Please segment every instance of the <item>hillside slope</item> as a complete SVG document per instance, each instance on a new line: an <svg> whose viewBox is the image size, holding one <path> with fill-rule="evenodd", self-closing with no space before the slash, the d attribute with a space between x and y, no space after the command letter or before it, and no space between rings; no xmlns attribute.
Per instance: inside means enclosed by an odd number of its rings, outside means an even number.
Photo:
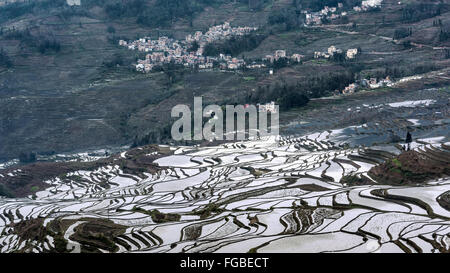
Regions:
<svg viewBox="0 0 450 273"><path fill-rule="evenodd" d="M286 84L296 85L311 81L313 75L325 82L336 75L389 76L397 78L449 67L448 38L449 15L448 0L441 3L439 14L432 7L441 2L429 0L429 6L417 9L416 21L404 16L416 2L398 5L396 1L384 0L380 10L362 13L350 11L345 23L339 19L320 26L303 27L300 10L308 10L310 5L288 0L261 1L257 7L250 9L247 1L196 1L183 12L177 6L178 1L168 1L175 6L163 6L161 1L113 1L81 1L81 6L68 6L66 1L50 1L42 0L23 4L25 8L10 9L14 4L3 7L0 16L0 47L4 61L0 63L0 159L16 158L21 152L34 152L46 154L125 144L167 141L167 129L170 125L167 115L161 115L180 102L190 103L194 94L203 94L209 102L247 103L247 98L242 95L257 90L267 90ZM166 35L180 39L185 35L228 20L235 26L258 26L268 37L256 48L240 54L246 58L261 58L277 49L286 49L288 54L299 53L306 56L305 63L280 69L271 77L267 70L232 73L184 71L177 71L175 77L166 73L141 74L134 71L132 64L143 55L120 47L116 44L119 38L131 40L148 35L154 37ZM357 61L350 63L313 60L314 51L326 51L331 44L343 49L361 48L362 54ZM157 25L145 21L146 12L157 5L171 12L160 17ZM391 40L395 33L405 29L412 29L412 36ZM337 88L324 86L319 93L325 95L331 94ZM290 16L296 16L296 23L291 27ZM280 12L285 17L273 23ZM132 13L140 6L140 13ZM349 83L344 80L338 87ZM318 1L324 5L329 1ZM286 11L297 10L297 14Z"/></svg>

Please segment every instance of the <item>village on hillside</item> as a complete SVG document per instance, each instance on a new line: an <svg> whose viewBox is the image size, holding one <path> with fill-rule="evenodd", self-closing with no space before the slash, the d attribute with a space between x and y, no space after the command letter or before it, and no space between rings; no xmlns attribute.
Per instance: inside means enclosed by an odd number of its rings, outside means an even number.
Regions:
<svg viewBox="0 0 450 273"><path fill-rule="evenodd" d="M126 47L130 50L136 50L147 53L145 59L138 60L136 66L136 70L145 73L151 72L155 67L170 63L180 64L191 68L196 67L200 69L211 69L215 67L222 69L235 70L243 67L251 69L256 69L266 67L265 61L272 63L282 58L285 58L293 62L300 62L304 56L296 53L288 57L285 50L276 50L273 55L268 55L260 61L254 61L248 65L243 58L238 58L225 54L219 54L219 56L204 56L204 50L206 45L217 41L226 40L238 36L244 36L258 29L254 27L232 27L228 21L223 24L211 27L206 33L199 31L195 32L195 34L186 36L185 40L181 41L166 37L159 37L157 40L146 37L130 42L123 40L119 40L119 45ZM196 50L192 50L195 44Z"/></svg>
<svg viewBox="0 0 450 273"><path fill-rule="evenodd" d="M332 7L326 6L321 10L316 12L302 11L303 14L305 14L305 25L320 25L329 20L332 20L347 16L348 12L344 10L344 6L343 3L338 3L337 7ZM378 8L381 6L382 0L365 0L367 1L362 1L361 5L353 7L353 11L358 12L363 12Z"/></svg>
<svg viewBox="0 0 450 273"><path fill-rule="evenodd" d="M244 68L249 69L257 69L266 68L281 60L284 60L291 64L300 63L305 59L305 55L295 53L289 56L286 50L282 49L278 49L272 54L268 54L259 60L253 60L248 63L244 59L221 53L217 56L205 56L205 48L208 44L220 41L225 41L234 37L245 36L259 29L255 27L242 26L232 27L229 21L222 24L213 26L204 33L200 31L187 35L184 40L178 40L164 36L154 39L147 37L132 41L119 40L119 45L129 49L145 53L145 59L139 59L135 65L136 72L150 73L157 67L170 63L182 65L188 68L196 68L201 70L212 69L229 70L231 71ZM325 20L334 19L348 15L342 3L338 3L337 7L331 7L325 6L321 11L315 12L302 11L305 15L305 25L320 25ZM334 94L340 94L344 95L353 93L362 88L367 88L374 89L393 85L392 81L389 77L379 80L374 78L358 80L341 90L336 90ZM361 48L349 48L345 50L338 48L331 44L325 51L315 51L313 56L309 58L322 59L342 58L348 60L355 59L361 52ZM353 7L354 12L368 11L374 8L380 7L382 0L367 0L362 2L360 6ZM269 104L259 106L267 109L267 111L274 111ZM270 76L274 73L273 69L269 69Z"/></svg>
<svg viewBox="0 0 450 273"><path fill-rule="evenodd" d="M235 70L243 68L252 69L257 69L264 68L282 59L286 60L290 63L300 63L306 56L296 53L288 56L286 50L279 49L259 60L254 60L250 63L246 63L244 59L225 54L220 54L217 56L205 56L205 47L209 44L219 41L224 41L236 37L248 35L259 28L245 26L232 27L229 21L222 24L213 26L204 33L200 31L187 35L184 40L177 40L164 36L154 39L147 37L132 41L119 40L119 45L126 47L130 50L136 50L146 53L145 59L139 59L135 65L136 71L146 73L153 71L157 67L171 63L182 65L189 68L208 69L218 68L222 70ZM305 15L305 25L319 25L327 20L339 18L347 15L343 3L338 3L337 7L330 7L326 6L321 10L317 12L302 11ZM380 7L382 0L365 0L358 6L353 7L353 12L367 11L374 8ZM341 54L343 50L330 46L326 52L322 52L318 51L314 52L314 58L330 58L337 54ZM354 59L361 51L355 48L350 48L345 53L345 59ZM273 70L268 71L272 74Z"/></svg>
<svg viewBox="0 0 450 273"><path fill-rule="evenodd" d="M137 72L150 73L155 67L170 63L180 64L186 67L202 69L209 69L218 68L222 70L235 70L240 68L257 69L266 68L268 64L272 64L282 59L284 59L291 63L301 63L306 56L296 53L289 56L285 50L280 49L271 54L267 55L259 61L253 61L247 64L245 60L221 53L218 57L203 56L205 46L209 43L216 41L229 39L234 36L242 36L256 30L256 28L244 27L238 27L234 28L227 22L223 24L211 27L205 34L198 30L194 35L188 35L185 40L181 41L166 37L161 37L155 41L147 37L131 42L120 40L118 45L126 47L130 50L136 50L147 53L146 58L137 62L136 67ZM351 94L362 88L367 88L374 89L392 85L392 80L388 77L380 80L374 78L366 79L353 83L341 90L336 90L334 94ZM349 60L356 58L362 51L358 48L351 48L344 50L332 45L325 51L314 51L314 59L330 59L340 54L346 59ZM271 112L274 110L270 104L260 106ZM195 52L189 50L195 42L199 46ZM273 69L269 69L269 74L273 74Z"/></svg>
<svg viewBox="0 0 450 273"><path fill-rule="evenodd" d="M214 64L218 63L223 67L230 69L237 69L245 64L244 60L221 54L219 57L203 56L205 45L218 41L230 39L232 37L243 36L257 30L257 28L251 27L232 27L228 21L223 24L214 26L205 33L198 31L195 34L186 36L185 40L181 41L165 37L160 37L156 40L147 37L131 42L120 40L118 45L124 46L131 50L136 50L147 53L146 58L137 62L135 70L147 73L152 71L154 67L169 63L181 64L187 67L197 67L201 69L213 68Z"/></svg>

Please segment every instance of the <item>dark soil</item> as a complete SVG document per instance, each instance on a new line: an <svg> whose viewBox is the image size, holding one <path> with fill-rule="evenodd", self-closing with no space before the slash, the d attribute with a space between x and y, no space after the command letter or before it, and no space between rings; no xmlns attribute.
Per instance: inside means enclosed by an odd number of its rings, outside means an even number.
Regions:
<svg viewBox="0 0 450 273"><path fill-rule="evenodd" d="M449 176L450 174L450 167L449 152L442 150L432 150L428 149L424 152L410 151L405 152L394 158L372 168L368 174L373 178L380 183L398 185L422 183L428 180Z"/></svg>
<svg viewBox="0 0 450 273"><path fill-rule="evenodd" d="M127 153L127 158L122 158L117 155L91 162L39 162L27 165L0 170L0 173L5 177L0 177L0 195L11 197L25 197L39 190L43 190L50 186L43 181L58 177L63 177L68 173L79 170L94 170L113 163L120 166L124 173L141 176L143 172L154 173L162 168L153 163L155 159L172 154L170 150L154 145L150 145L139 148L133 149ZM6 175L19 169L22 170L13 176ZM158 154L148 155L157 150Z"/></svg>

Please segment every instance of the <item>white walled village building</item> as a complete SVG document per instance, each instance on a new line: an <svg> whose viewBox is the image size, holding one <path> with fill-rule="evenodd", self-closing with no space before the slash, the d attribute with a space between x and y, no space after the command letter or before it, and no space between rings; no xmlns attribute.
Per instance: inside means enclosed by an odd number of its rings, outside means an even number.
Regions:
<svg viewBox="0 0 450 273"><path fill-rule="evenodd" d="M301 62L301 60L306 56L296 53L292 54L292 56L288 56L286 50L276 50L274 54L272 55L270 54L265 56L262 60L265 61L272 63L275 61L277 61L283 58L285 58L291 61L297 62Z"/></svg>
<svg viewBox="0 0 450 273"><path fill-rule="evenodd" d="M359 50L355 48L353 49L348 49L346 53L346 57L349 59L351 59L355 58L355 57L359 52L357 51Z"/></svg>
<svg viewBox="0 0 450 273"><path fill-rule="evenodd" d="M366 1L362 1L361 6L364 7L377 7L381 5L382 1L383 0L364 0Z"/></svg>

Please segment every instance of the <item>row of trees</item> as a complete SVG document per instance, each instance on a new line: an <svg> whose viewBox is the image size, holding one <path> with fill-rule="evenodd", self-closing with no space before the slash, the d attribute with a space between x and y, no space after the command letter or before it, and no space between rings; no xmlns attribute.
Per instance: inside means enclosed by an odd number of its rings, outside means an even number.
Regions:
<svg viewBox="0 0 450 273"><path fill-rule="evenodd" d="M35 42L37 46L38 51L42 54L53 52L57 53L58 52L61 50L61 43L54 38L40 37L39 36Z"/></svg>
<svg viewBox="0 0 450 273"><path fill-rule="evenodd" d="M248 5L249 9L256 10L261 10L263 9L265 4L271 0L238 0L241 2L247 4L248 2Z"/></svg>
<svg viewBox="0 0 450 273"><path fill-rule="evenodd" d="M443 28L441 28L439 34L439 40L440 42L444 42L448 40L450 38L450 34L448 30Z"/></svg>
<svg viewBox="0 0 450 273"><path fill-rule="evenodd" d="M298 27L303 23L304 19L302 14L300 14L300 11L295 9L285 8L286 9L274 10L272 11L268 18L268 23L271 25L284 25L285 30L288 31Z"/></svg>
<svg viewBox="0 0 450 273"><path fill-rule="evenodd" d="M393 37L395 39L400 39L408 37L412 35L412 28L411 28L402 27L395 29Z"/></svg>
<svg viewBox="0 0 450 273"><path fill-rule="evenodd" d="M432 61L427 63L412 64L404 65L394 65L386 64L385 67L372 71L370 75L366 75L366 77L384 78L388 76L392 78L400 78L425 73L439 69Z"/></svg>
<svg viewBox="0 0 450 273"><path fill-rule="evenodd" d="M222 2L226 0L157 0L153 1L141 0L83 0L81 6L68 6L66 0L44 0L40 1L34 1L16 2L0 7L0 22L10 20L28 14L35 14L43 12L48 13L58 7L58 12L56 15L67 18L74 15L80 15L87 16L90 8L95 6L103 8L109 19L137 18L137 22L148 26L155 27L168 26L177 18L192 17L193 13L203 10L204 6Z"/></svg>
<svg viewBox="0 0 450 273"><path fill-rule="evenodd" d="M221 42L212 43L205 46L204 55L207 56L216 56L220 54L220 53L224 54L228 54L234 56L238 55L243 52L252 50L259 46L263 40L267 37L266 35L253 33L254 34L250 34L240 37L233 37L227 41Z"/></svg>
<svg viewBox="0 0 450 273"><path fill-rule="evenodd" d="M332 94L337 89L341 90L346 86L353 82L355 78L355 74L351 72L341 72L337 73L331 73L320 76L310 76L294 84L285 81L277 82L264 86L260 86L254 91L248 91L242 99L241 103L262 103L271 101L275 101L283 109L289 109L293 107L298 107L306 105L310 99Z"/></svg>
<svg viewBox="0 0 450 273"><path fill-rule="evenodd" d="M53 8L56 8L66 6L66 0L46 0L44 1L32 1L16 2L0 7L0 22L16 18L22 16L26 14L35 13L39 11L48 11Z"/></svg>
<svg viewBox="0 0 450 273"><path fill-rule="evenodd" d="M7 31L1 30L0 35L5 39L13 40L17 40L31 48L37 49L41 54L50 53L58 53L61 49L61 45L59 41L51 34L43 34L33 35L29 29L23 30L17 30Z"/></svg>
<svg viewBox="0 0 450 273"><path fill-rule="evenodd" d="M307 91L303 89L299 84L289 84L284 82L265 86L259 86L255 92L251 92L247 93L246 101L253 103L263 103L271 101L275 101L280 107L282 109L286 110L295 107L300 107L305 105L310 101L307 95Z"/></svg>
<svg viewBox="0 0 450 273"><path fill-rule="evenodd" d="M192 0L188 1L184 0L155 0L150 6L146 0L132 0L130 1L100 1L96 4L103 7L108 17L113 20L118 19L130 18L131 17L136 18L137 23L147 26L154 27L166 27L171 25L175 19L182 18L187 18L192 19L194 13L201 11L208 5L214 4L223 1L219 0Z"/></svg>
<svg viewBox="0 0 450 273"><path fill-rule="evenodd" d="M439 15L444 12L449 8L444 3L440 2L423 2L421 3L411 3L402 8L402 22L407 23L417 22L425 19L434 17Z"/></svg>

